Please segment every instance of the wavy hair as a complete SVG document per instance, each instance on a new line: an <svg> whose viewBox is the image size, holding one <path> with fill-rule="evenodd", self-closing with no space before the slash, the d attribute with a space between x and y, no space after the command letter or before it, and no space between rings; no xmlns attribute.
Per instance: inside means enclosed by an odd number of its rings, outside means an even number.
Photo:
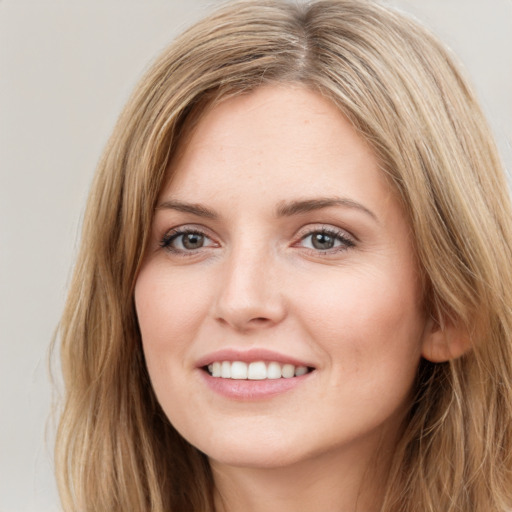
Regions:
<svg viewBox="0 0 512 512"><path fill-rule="evenodd" d="M214 512L212 477L206 457L189 444L173 429L156 401L145 366L133 300L134 283L144 255L156 200L168 173L170 161L192 125L215 103L271 83L301 84L330 98L371 146L404 207L411 228L425 285L425 309L442 326L452 323L465 327L472 349L462 357L442 363L420 362L415 397L393 460L382 512L503 512L512 508L512 213L505 177L489 128L474 97L451 56L435 38L415 22L376 3L363 0L317 0L302 5L276 0L244 0L227 4L185 32L157 60L136 88L118 121L97 170L85 213L81 247L59 331L65 397L57 436L56 463L61 498L66 511L95 512Z"/></svg>

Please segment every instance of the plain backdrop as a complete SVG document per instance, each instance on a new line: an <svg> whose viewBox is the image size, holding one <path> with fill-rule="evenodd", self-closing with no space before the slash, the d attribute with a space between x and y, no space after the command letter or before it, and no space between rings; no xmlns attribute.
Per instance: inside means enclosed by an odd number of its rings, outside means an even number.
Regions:
<svg viewBox="0 0 512 512"><path fill-rule="evenodd" d="M173 37L216 3L204 0L0 0L0 512L47 512L59 510L53 475L52 452L54 424L50 417L52 392L47 369L47 352L62 308L79 239L79 227L90 182L103 146L128 95L148 65ZM493 126L506 167L512 168L512 0L388 0L391 4L411 13L432 29L457 53L473 83Z"/></svg>

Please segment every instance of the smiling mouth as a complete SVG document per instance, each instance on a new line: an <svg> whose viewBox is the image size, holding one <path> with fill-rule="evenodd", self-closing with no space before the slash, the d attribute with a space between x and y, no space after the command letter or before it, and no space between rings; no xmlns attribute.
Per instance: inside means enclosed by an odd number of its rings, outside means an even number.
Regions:
<svg viewBox="0 0 512 512"><path fill-rule="evenodd" d="M246 363L241 361L215 361L202 368L211 376L217 378L240 380L266 380L289 379L295 377L299 377L308 373L312 372L314 368L303 366L296 366L292 364L282 364L278 362L273 362L255 361L250 363Z"/></svg>

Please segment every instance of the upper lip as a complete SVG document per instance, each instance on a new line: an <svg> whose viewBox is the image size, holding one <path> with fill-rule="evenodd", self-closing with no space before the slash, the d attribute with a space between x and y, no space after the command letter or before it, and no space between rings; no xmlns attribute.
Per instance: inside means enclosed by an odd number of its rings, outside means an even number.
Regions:
<svg viewBox="0 0 512 512"><path fill-rule="evenodd" d="M283 364L291 364L295 366L302 366L313 367L313 365L307 362L299 359L263 348L253 348L244 350L238 349L226 348L208 354L200 358L197 362L197 367L202 368L214 362L231 361L231 362L238 361L249 363L257 361L276 362Z"/></svg>

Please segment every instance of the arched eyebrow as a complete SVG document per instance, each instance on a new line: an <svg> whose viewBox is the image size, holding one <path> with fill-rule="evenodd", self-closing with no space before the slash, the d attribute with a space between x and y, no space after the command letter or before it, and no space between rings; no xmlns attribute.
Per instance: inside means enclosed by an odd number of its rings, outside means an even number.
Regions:
<svg viewBox="0 0 512 512"><path fill-rule="evenodd" d="M276 217L288 217L335 206L359 210L378 222L376 215L362 204L347 198L329 197L324 198L315 198L280 202L276 209ZM167 200L157 206L156 210L165 209L171 209L195 215L199 217L214 219L218 219L220 214L198 203L191 203L175 200Z"/></svg>
<svg viewBox="0 0 512 512"><path fill-rule="evenodd" d="M156 209L158 210L163 209L172 209L174 210L192 214L200 217L212 219L216 219L220 216L214 211L200 204L194 203L190 203L174 200L168 200L158 205Z"/></svg>
<svg viewBox="0 0 512 512"><path fill-rule="evenodd" d="M279 204L276 211L277 217L286 217L305 213L316 210L337 206L358 210L371 217L374 221L378 222L377 216L369 209L360 203L347 198L331 197L327 197L323 198L315 198L290 201L284 201Z"/></svg>

